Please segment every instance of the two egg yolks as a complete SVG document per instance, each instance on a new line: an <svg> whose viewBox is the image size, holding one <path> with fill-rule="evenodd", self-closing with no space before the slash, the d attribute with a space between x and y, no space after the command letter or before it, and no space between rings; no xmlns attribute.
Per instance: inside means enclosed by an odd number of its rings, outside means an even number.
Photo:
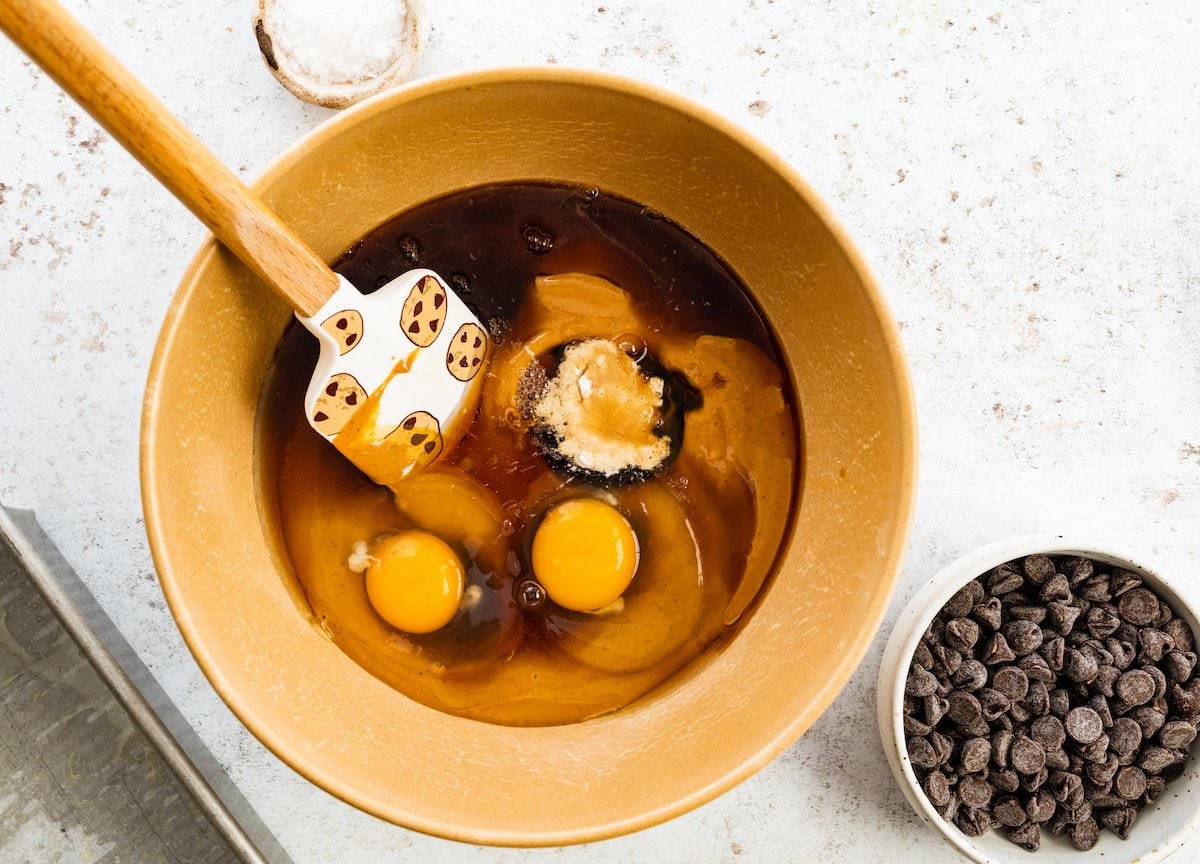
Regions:
<svg viewBox="0 0 1200 864"><path fill-rule="evenodd" d="M449 545L432 534L416 530L402 532L386 538L372 550L375 561L367 568L365 583L369 601L379 615L396 629L415 634L428 633L438 630L452 620L462 600L465 587L465 572L459 557Z"/></svg>
<svg viewBox="0 0 1200 864"><path fill-rule="evenodd" d="M635 575L639 559L639 547L636 535L625 517L614 507L600 500L581 498L561 502L547 513L536 531L532 546L532 565L535 577L553 601L564 608L584 612L598 610L620 598Z"/></svg>
<svg viewBox="0 0 1200 864"><path fill-rule="evenodd" d="M639 546L635 533L623 515L608 503L593 499L572 499L552 507L538 527L532 544L532 563L534 575L554 602L573 611L590 612L611 604L621 596L634 577L639 562ZM448 544L428 532L413 530L396 533L377 543L371 553L374 560L366 570L365 584L369 602L384 620L401 631L417 634L435 632L454 618L464 595L465 573L460 558Z"/></svg>

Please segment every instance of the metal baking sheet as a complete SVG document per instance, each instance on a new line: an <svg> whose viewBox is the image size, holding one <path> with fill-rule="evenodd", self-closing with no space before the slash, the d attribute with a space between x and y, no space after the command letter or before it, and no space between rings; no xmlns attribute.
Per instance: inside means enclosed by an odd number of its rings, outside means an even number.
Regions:
<svg viewBox="0 0 1200 864"><path fill-rule="evenodd" d="M152 861L194 864L289 864L290 859L39 526L31 511L0 507L0 860L9 864L119 864Z"/></svg>

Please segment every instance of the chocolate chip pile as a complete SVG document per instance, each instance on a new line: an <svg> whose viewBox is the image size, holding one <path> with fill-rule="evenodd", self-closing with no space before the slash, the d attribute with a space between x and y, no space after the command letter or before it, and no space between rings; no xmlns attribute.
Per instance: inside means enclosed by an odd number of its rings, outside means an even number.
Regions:
<svg viewBox="0 0 1200 864"><path fill-rule="evenodd" d="M1056 835L1067 835L1077 850L1091 849L1104 828L1126 839L1140 809L1157 799L1166 784L1181 775L1200 720L1200 678L1194 677L1197 661L1191 629L1135 573L1085 558L1035 555L1006 563L966 584L939 611L917 646L906 680L903 717L909 759L926 795L942 817L973 838L999 826L1011 841L1032 852L1039 848L1043 827Z"/></svg>

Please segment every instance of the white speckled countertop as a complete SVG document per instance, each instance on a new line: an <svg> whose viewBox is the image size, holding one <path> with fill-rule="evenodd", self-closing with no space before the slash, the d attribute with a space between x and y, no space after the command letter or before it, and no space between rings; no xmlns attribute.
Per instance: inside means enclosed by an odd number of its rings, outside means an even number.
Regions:
<svg viewBox="0 0 1200 864"><path fill-rule="evenodd" d="M874 679L888 623L924 579L971 547L1012 533L1066 531L1102 536L1147 553L1200 597L1200 8L1193 0L964 2L952 0L692 0L684 15L675 3L426 0L430 39L419 75L496 65L558 63L622 72L677 90L739 122L789 159L827 200L874 267L903 331L919 405L921 477L910 547L886 628L843 693L809 733L766 769L713 803L663 826L609 842L558 850L486 850L425 837L359 814L301 779L261 747L215 696L184 646L162 599L144 537L138 486L139 407L155 334L182 271L204 234L199 224L10 44L0 44L0 501L32 510L296 862L768 862L830 860L952 861L955 855L913 816L889 774L874 725ZM286 145L330 114L295 101L265 71L253 41L250 0L69 0L67 5L240 175L251 179ZM1200 862L1200 836L1173 860Z"/></svg>

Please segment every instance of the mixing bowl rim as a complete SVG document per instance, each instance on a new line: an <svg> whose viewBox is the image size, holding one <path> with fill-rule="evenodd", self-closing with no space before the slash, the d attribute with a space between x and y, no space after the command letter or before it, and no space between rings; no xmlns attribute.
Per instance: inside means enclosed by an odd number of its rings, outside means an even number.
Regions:
<svg viewBox="0 0 1200 864"><path fill-rule="evenodd" d="M529 83L542 83L596 88L654 103L704 125L751 153L796 192L827 229L861 283L880 329L898 402L901 439L896 442L900 479L894 523L888 535L889 551L878 571L889 580L860 630L812 702L740 764L705 785L634 817L554 831L517 831L501 828L468 828L408 811L390 811L358 796L349 783L321 772L270 732L269 726L251 713L204 648L204 639L192 630L186 611L186 601L175 591L170 554L163 537L161 485L156 469L156 418L160 410L160 388L168 352L183 321L183 310L198 274L219 249L211 235L202 244L180 280L180 286L167 311L150 364L142 413L140 467L144 515L151 553L165 598L184 640L207 680L241 723L276 756L307 779L342 800L383 819L429 834L470 843L506 846L552 846L607 839L662 823L708 802L753 775L793 743L823 713L859 665L878 629L894 592L913 517L917 464L914 392L898 329L878 284L862 256L822 199L790 165L747 131L708 108L655 85L621 75L567 67L514 66L453 73L425 78L375 95L325 120L280 153L251 185L262 193L304 158L315 143L404 103L450 91ZM793 508L788 524L794 524L799 508Z"/></svg>

